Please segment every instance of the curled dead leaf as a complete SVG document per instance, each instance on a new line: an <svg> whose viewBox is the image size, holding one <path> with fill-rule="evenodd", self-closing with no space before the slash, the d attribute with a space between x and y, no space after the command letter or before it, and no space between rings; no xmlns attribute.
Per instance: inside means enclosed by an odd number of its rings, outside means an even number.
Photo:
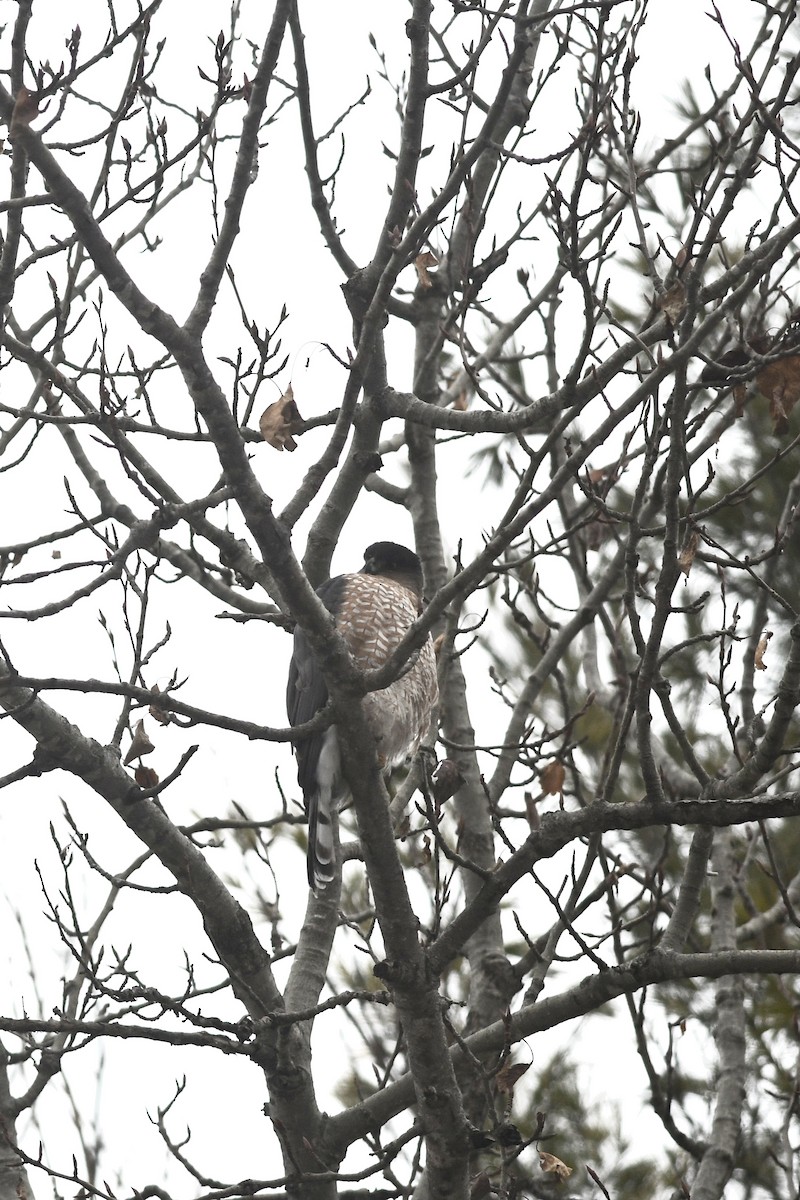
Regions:
<svg viewBox="0 0 800 1200"><path fill-rule="evenodd" d="M430 273L430 269L438 266L438 258L430 251L425 251L416 256L414 263L418 277L420 286L424 289L430 289L433 285Z"/></svg>
<svg viewBox="0 0 800 1200"><path fill-rule="evenodd" d="M687 536L679 557L679 567L681 572L688 578L700 541L699 533L693 529Z"/></svg>
<svg viewBox="0 0 800 1200"><path fill-rule="evenodd" d="M513 1097L514 1087L519 1078L533 1065L529 1062L525 1063L515 1063L508 1061L500 1070L495 1077L495 1086L498 1092L505 1093Z"/></svg>
<svg viewBox="0 0 800 1200"><path fill-rule="evenodd" d="M437 806L441 806L457 792L464 782L463 778L455 762L448 758L439 763L432 777L432 793Z"/></svg>
<svg viewBox="0 0 800 1200"><path fill-rule="evenodd" d="M263 439L277 450L293 451L297 445L294 435L299 435L302 418L295 402L291 385L286 390L279 400L268 406L260 417L259 426Z"/></svg>
<svg viewBox="0 0 800 1200"><path fill-rule="evenodd" d="M22 85L17 93L12 113L10 125L10 132L12 136L20 129L28 127L39 113L38 98Z"/></svg>
<svg viewBox="0 0 800 1200"><path fill-rule="evenodd" d="M657 298L657 306L665 315L673 329L685 308L686 300L686 292L683 283L679 280Z"/></svg>
<svg viewBox="0 0 800 1200"><path fill-rule="evenodd" d="M539 1151L539 1155L540 1165L543 1171L553 1173L560 1182L566 1181L572 1173L573 1169L565 1164L562 1160L553 1155L543 1151Z"/></svg>
<svg viewBox="0 0 800 1200"><path fill-rule="evenodd" d="M395 830L395 835L399 840L404 841L411 832L411 822L409 817L406 813Z"/></svg>
<svg viewBox="0 0 800 1200"><path fill-rule="evenodd" d="M124 765L128 765L136 759L153 751L155 748L144 729L144 721L140 720L137 724L134 731L132 741L124 760Z"/></svg>
<svg viewBox="0 0 800 1200"><path fill-rule="evenodd" d="M414 848L411 859L410 865L415 868L421 868L427 866L430 862L432 857L431 844L431 839L427 834L423 834L419 844Z"/></svg>
<svg viewBox="0 0 800 1200"><path fill-rule="evenodd" d="M159 782L159 777L154 769L145 765L140 762L134 772L134 779L139 786L147 789L155 787Z"/></svg>
<svg viewBox="0 0 800 1200"><path fill-rule="evenodd" d="M557 761L553 761L546 766L540 773L539 780L542 791L545 795L555 795L563 793L565 778L565 770L564 765Z"/></svg>
<svg viewBox="0 0 800 1200"><path fill-rule="evenodd" d="M763 671L767 669L764 659L764 655L770 640L773 635L772 632L767 630L762 635L757 646L754 657L754 663L755 669Z"/></svg>
<svg viewBox="0 0 800 1200"><path fill-rule="evenodd" d="M773 430L775 434L781 435L788 432L788 418L793 408L800 398L800 356L791 356L770 364L756 376L756 381L759 391L770 401L770 415L773 422Z"/></svg>

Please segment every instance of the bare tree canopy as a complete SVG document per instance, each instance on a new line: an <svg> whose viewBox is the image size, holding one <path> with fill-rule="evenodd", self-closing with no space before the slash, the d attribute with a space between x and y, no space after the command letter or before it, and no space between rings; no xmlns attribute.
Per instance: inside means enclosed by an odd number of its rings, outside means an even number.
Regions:
<svg viewBox="0 0 800 1200"><path fill-rule="evenodd" d="M390 5L238 0L229 8L162 0L14 1L2 34L0 434L0 810L8 976L0 1018L0 1200L67 1195L220 1200L237 1197L736 1197L798 1200L800 788L800 537L796 528L800 392L798 35L795 0L677 6L630 0L411 0ZM368 548L386 540L416 551L425 580L420 599L412 554L394 574L392 637L368 611L379 653L354 661L341 598ZM325 861L305 888L307 821L292 748L336 777L325 799ZM369 713L429 672L395 758L416 747L437 690L438 704L419 750L392 773ZM297 638L287 721L284 700L293 633ZM146 1077L147 1112L131 1100Z"/></svg>

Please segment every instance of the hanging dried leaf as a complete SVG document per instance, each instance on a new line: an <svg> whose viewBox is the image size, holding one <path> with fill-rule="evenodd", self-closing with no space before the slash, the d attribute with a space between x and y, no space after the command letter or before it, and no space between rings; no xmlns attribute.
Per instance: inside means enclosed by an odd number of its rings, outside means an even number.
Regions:
<svg viewBox="0 0 800 1200"><path fill-rule="evenodd" d="M756 380L759 390L770 402L770 415L772 419L774 433L780 435L788 432L788 417L800 397L800 357L792 356L771 364L758 374Z"/></svg>
<svg viewBox="0 0 800 1200"><path fill-rule="evenodd" d="M565 1164L560 1159L553 1155L543 1151L539 1151L539 1158L541 1167L543 1171L553 1173L560 1182L566 1181L572 1173L573 1169Z"/></svg>
<svg viewBox="0 0 800 1200"><path fill-rule="evenodd" d="M754 663L755 669L763 671L767 669L764 659L764 655L770 640L773 635L771 631L765 631L760 639L755 652L754 659Z"/></svg>
<svg viewBox="0 0 800 1200"><path fill-rule="evenodd" d="M515 1063L508 1061L500 1070L495 1077L495 1086L498 1092L507 1094L513 1097L514 1087L519 1078L533 1065L529 1062L525 1063Z"/></svg>
<svg viewBox="0 0 800 1200"><path fill-rule="evenodd" d="M699 533L693 529L687 536L679 557L679 567L681 572L688 578L700 541Z"/></svg>
<svg viewBox="0 0 800 1200"><path fill-rule="evenodd" d="M434 267L438 266L438 259L431 251L425 251L416 256L414 263L417 272L420 286L424 289L430 289L433 285L429 270Z"/></svg>
<svg viewBox="0 0 800 1200"><path fill-rule="evenodd" d="M455 762L448 758L439 763L432 777L432 793L438 808L442 805L456 793L464 782L463 778Z"/></svg>
<svg viewBox="0 0 800 1200"><path fill-rule="evenodd" d="M684 310L686 302L686 292L683 284L679 279L657 299L657 306L665 315L670 325L674 328Z"/></svg>
<svg viewBox="0 0 800 1200"><path fill-rule="evenodd" d="M434 654L437 660L440 656L443 647L445 642L445 634L439 634L433 643Z"/></svg>
<svg viewBox="0 0 800 1200"><path fill-rule="evenodd" d="M404 814L403 818L399 824L395 829L395 835L399 840L404 841L411 832L411 822L408 814Z"/></svg>
<svg viewBox="0 0 800 1200"><path fill-rule="evenodd" d="M411 867L420 868L427 866L430 862L432 857L431 844L431 838L424 833L418 846L414 849L411 860Z"/></svg>
<svg viewBox="0 0 800 1200"><path fill-rule="evenodd" d="M134 772L134 778L137 784L141 787L147 789L155 787L159 782L159 777L154 769L145 765L140 762Z"/></svg>
<svg viewBox="0 0 800 1200"><path fill-rule="evenodd" d="M263 439L277 450L295 451L297 444L294 435L299 435L302 418L295 402L291 385L289 385L285 393L279 400L268 406L261 416L259 426Z"/></svg>
<svg viewBox="0 0 800 1200"><path fill-rule="evenodd" d="M155 748L146 733L144 727L144 721L140 719L135 728L131 744L124 760L124 765L128 765L136 759L153 751Z"/></svg>
<svg viewBox="0 0 800 1200"><path fill-rule="evenodd" d="M466 411L468 407L468 395L466 390L462 389L453 404L453 409L456 411Z"/></svg>
<svg viewBox="0 0 800 1200"><path fill-rule="evenodd" d="M546 766L540 773L539 780L542 791L545 795L559 795L563 793L565 778L565 770L564 765L557 761L553 761Z"/></svg>
<svg viewBox="0 0 800 1200"><path fill-rule="evenodd" d="M39 113L38 99L23 86L18 90L13 109L10 125L10 132L12 136L21 128L28 127Z"/></svg>

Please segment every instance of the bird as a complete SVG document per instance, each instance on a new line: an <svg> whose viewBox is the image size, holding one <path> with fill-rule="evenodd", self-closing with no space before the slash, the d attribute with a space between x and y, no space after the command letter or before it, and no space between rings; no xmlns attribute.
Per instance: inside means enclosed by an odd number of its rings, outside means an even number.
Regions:
<svg viewBox="0 0 800 1200"><path fill-rule="evenodd" d="M358 670L375 670L385 663L423 609L423 579L420 559L413 551L397 543L384 541L372 544L364 551L364 565L359 572L335 576L324 583L316 592L332 616ZM429 727L438 698L436 660L430 635L407 670L383 689L367 693L363 699L366 721L375 740L378 763L386 775L416 752ZM333 823L335 812L350 793L342 769L337 728L334 724L295 743L299 784L303 792L308 819L307 871L309 887L317 893L335 878L335 857ZM287 684L287 711L292 728L309 720L326 704L329 689L304 631L297 625Z"/></svg>

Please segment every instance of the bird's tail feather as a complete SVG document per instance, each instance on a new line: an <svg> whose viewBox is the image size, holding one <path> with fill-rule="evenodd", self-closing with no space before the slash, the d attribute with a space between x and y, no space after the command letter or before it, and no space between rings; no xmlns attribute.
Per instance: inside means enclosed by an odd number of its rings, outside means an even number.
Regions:
<svg viewBox="0 0 800 1200"><path fill-rule="evenodd" d="M324 888L333 880L335 873L335 857L332 815L329 804L321 804L319 791L315 790L309 798L308 811L308 839L307 870L309 887L315 891Z"/></svg>

